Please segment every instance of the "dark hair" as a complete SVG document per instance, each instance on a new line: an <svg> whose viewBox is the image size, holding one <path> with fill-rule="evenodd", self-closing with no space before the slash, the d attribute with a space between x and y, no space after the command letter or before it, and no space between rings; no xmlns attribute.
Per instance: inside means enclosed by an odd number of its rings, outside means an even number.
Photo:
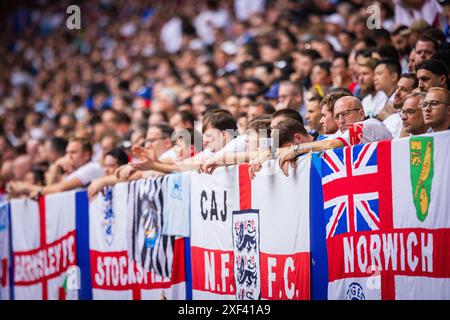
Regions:
<svg viewBox="0 0 450 320"><path fill-rule="evenodd" d="M328 91L327 95L331 94L340 93L344 93L350 96L352 96L353 95L349 89L344 87L334 87L336 88L332 88Z"/></svg>
<svg viewBox="0 0 450 320"><path fill-rule="evenodd" d="M446 42L446 38L444 32L443 34L442 30L435 28L429 28L422 33L423 36L429 37L435 40L439 43L441 44L445 42ZM438 49L438 47L434 47L437 49Z"/></svg>
<svg viewBox="0 0 450 320"><path fill-rule="evenodd" d="M408 27L404 25L401 25L399 26L395 29L394 30L391 35L394 36L401 35L403 31L408 30Z"/></svg>
<svg viewBox="0 0 450 320"><path fill-rule="evenodd" d="M439 48L439 44L438 41L434 38L428 35L424 34L422 34L417 41L418 42L420 41L425 42L429 42L433 43L433 46L436 52Z"/></svg>
<svg viewBox="0 0 450 320"><path fill-rule="evenodd" d="M294 135L298 133L306 137L308 134L303 124L298 121L291 119L286 119L281 121L272 128L272 139L274 136L278 136L278 141L280 147L289 142L293 142Z"/></svg>
<svg viewBox="0 0 450 320"><path fill-rule="evenodd" d="M260 79L252 77L253 78L249 78L243 79L239 82L242 84L249 82L256 84L258 87L259 91L262 91L264 88L264 84Z"/></svg>
<svg viewBox="0 0 450 320"><path fill-rule="evenodd" d="M348 55L344 53L339 52L337 53L336 53L332 60L334 61L338 59L343 59L345 64L345 67L348 67Z"/></svg>
<svg viewBox="0 0 450 320"><path fill-rule="evenodd" d="M71 142L76 142L80 143L84 152L88 152L92 155L93 152L92 145L88 139L81 137L74 137L69 140L69 144Z"/></svg>
<svg viewBox="0 0 450 320"><path fill-rule="evenodd" d="M122 123L131 124L132 121L129 115L123 112L118 112L116 116L117 122L118 123Z"/></svg>
<svg viewBox="0 0 450 320"><path fill-rule="evenodd" d="M384 39L390 42L391 38L391 33L387 30L383 28L379 28L381 29L374 29L371 33L372 38L376 41L374 42L378 42L378 39Z"/></svg>
<svg viewBox="0 0 450 320"><path fill-rule="evenodd" d="M33 175L33 183L38 185L43 186L45 185L45 176L44 171L39 168L34 167L31 171Z"/></svg>
<svg viewBox="0 0 450 320"><path fill-rule="evenodd" d="M263 116L258 116L253 119L247 124L246 131L251 130L255 131L257 134L261 130L266 130L268 137L270 137L271 131L270 125L271 121L270 117L265 116L267 115L261 115Z"/></svg>
<svg viewBox="0 0 450 320"><path fill-rule="evenodd" d="M163 117L164 121L164 122L168 123L169 119L167 115L164 111L156 111L158 112L153 112L149 115L156 114L157 114Z"/></svg>
<svg viewBox="0 0 450 320"><path fill-rule="evenodd" d="M340 91L339 91L337 92L330 93L324 97L320 103L320 108L322 108L324 104L325 105L327 106L327 110L332 113L334 112L334 106L337 100L343 97L347 96L351 96L353 95L346 93L348 92Z"/></svg>
<svg viewBox="0 0 450 320"><path fill-rule="evenodd" d="M340 33L342 33L346 35L352 40L354 41L356 39L356 35L352 32L349 31L345 29L343 30L341 30Z"/></svg>
<svg viewBox="0 0 450 320"><path fill-rule="evenodd" d="M259 100L255 102L250 104L250 106L262 106L263 110L264 108L264 113L270 115L275 112L275 109L272 104L264 100Z"/></svg>
<svg viewBox="0 0 450 320"><path fill-rule="evenodd" d="M314 61L321 58L320 54L315 50L313 49L304 49L297 51L300 55L308 57L313 61Z"/></svg>
<svg viewBox="0 0 450 320"><path fill-rule="evenodd" d="M128 156L125 151L121 148L114 148L105 155L105 156L109 156L108 155L116 159L118 164L119 167L128 163Z"/></svg>
<svg viewBox="0 0 450 320"><path fill-rule="evenodd" d="M385 45L379 46L375 49L375 53L376 52L380 55L381 59L392 59L399 60L399 54L397 49L393 46L388 44L389 45Z"/></svg>
<svg viewBox="0 0 450 320"><path fill-rule="evenodd" d="M418 80L416 74L414 73L404 73L403 75L402 73L399 79L401 78L405 78L413 81L413 88L417 88L418 84Z"/></svg>
<svg viewBox="0 0 450 320"><path fill-rule="evenodd" d="M266 40L261 44L261 48L263 46L268 46L274 49L279 49L280 44L278 39L276 38L271 38Z"/></svg>
<svg viewBox="0 0 450 320"><path fill-rule="evenodd" d="M448 69L446 65L442 62L438 60L434 59L429 59L431 60L426 60L416 66L416 71L417 73L420 69L424 69L429 71L436 75L444 75L448 78Z"/></svg>
<svg viewBox="0 0 450 320"><path fill-rule="evenodd" d="M362 48L364 49L360 49L355 52L355 58L356 60L358 56L363 56L365 58L371 58L373 50L372 49Z"/></svg>
<svg viewBox="0 0 450 320"><path fill-rule="evenodd" d="M376 47L377 43L376 42L372 37L367 36L357 42L364 42L364 43L367 48L368 49Z"/></svg>
<svg viewBox="0 0 450 320"><path fill-rule="evenodd" d="M287 109L282 109L277 111L272 114L272 119L276 118L277 117L282 117L300 122L302 124L304 123L303 119L299 112L296 111L296 110L285 108Z"/></svg>
<svg viewBox="0 0 450 320"><path fill-rule="evenodd" d="M193 126L196 119L194 114L192 112L184 110L180 111L178 111L178 113L180 116L182 120L182 122L189 122Z"/></svg>
<svg viewBox="0 0 450 320"><path fill-rule="evenodd" d="M256 67L261 67L265 69L266 71L267 72L271 74L272 72L273 74L274 68L275 70L274 64L265 62L264 63L260 63L255 66Z"/></svg>
<svg viewBox="0 0 450 320"><path fill-rule="evenodd" d="M51 148L60 156L64 156L66 151L66 149L68 142L66 139L59 137L54 137L49 140L49 141Z"/></svg>
<svg viewBox="0 0 450 320"><path fill-rule="evenodd" d="M160 123L162 124L156 124L149 127L150 128L158 128L161 132L163 136L163 138L171 137L173 132L173 128L169 126L169 125L165 123Z"/></svg>
<svg viewBox="0 0 450 320"><path fill-rule="evenodd" d="M209 125L210 126L221 131L229 129L235 130L237 129L237 125L236 121L232 115L227 110L221 109L216 109L206 113L203 119L202 130L204 133Z"/></svg>
<svg viewBox="0 0 450 320"><path fill-rule="evenodd" d="M328 75L331 75L331 63L329 61L323 60L318 60L313 64L313 68L314 66L318 66L321 69L325 71Z"/></svg>
<svg viewBox="0 0 450 320"><path fill-rule="evenodd" d="M435 59L440 61L444 63L450 71L450 49L446 48L448 49L441 49L436 52L431 58L431 59Z"/></svg>
<svg viewBox="0 0 450 320"><path fill-rule="evenodd" d="M376 61L375 68L380 65L386 65L386 67L391 73L393 72L400 76L402 72L401 71L401 66L398 60L392 59L384 59L377 62Z"/></svg>

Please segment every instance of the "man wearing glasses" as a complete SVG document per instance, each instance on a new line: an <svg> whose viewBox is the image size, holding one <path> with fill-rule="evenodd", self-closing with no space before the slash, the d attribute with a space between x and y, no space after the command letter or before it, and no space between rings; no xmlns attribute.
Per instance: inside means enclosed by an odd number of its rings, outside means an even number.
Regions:
<svg viewBox="0 0 450 320"><path fill-rule="evenodd" d="M422 112L419 107L420 101L425 97L426 93L422 92L414 92L408 95L407 95L401 110L399 110L399 114L401 118L403 126L403 131L401 137L422 134L426 133L429 128L430 127L425 124Z"/></svg>
<svg viewBox="0 0 450 320"><path fill-rule="evenodd" d="M367 119L361 102L358 98L351 96L346 96L337 100L334 106L334 117L337 123L338 127L342 134L333 139L329 139L307 143L298 144L290 147L277 149L276 155L279 159L279 163L283 172L287 177L288 173L289 162L293 165L297 156L313 151L320 151L330 149L338 148L346 146L392 139L392 135L383 123L376 119L372 118ZM259 171L260 165L259 168L252 168L249 170Z"/></svg>
<svg viewBox="0 0 450 320"><path fill-rule="evenodd" d="M418 105L422 111L425 125L430 126L433 132L437 132L446 130L450 129L450 92L446 89L439 87L431 87L428 91L423 101Z"/></svg>

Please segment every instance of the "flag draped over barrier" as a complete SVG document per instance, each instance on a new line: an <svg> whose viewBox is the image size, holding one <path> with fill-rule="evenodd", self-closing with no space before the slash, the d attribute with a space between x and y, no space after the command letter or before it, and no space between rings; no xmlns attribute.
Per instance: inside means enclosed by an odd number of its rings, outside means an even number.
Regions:
<svg viewBox="0 0 450 320"><path fill-rule="evenodd" d="M104 195L100 195L90 204L90 247L93 299L154 299L158 300L171 299L186 299L185 267L184 250L185 243L184 238L171 237L170 252L166 251L162 243L154 264L146 264L144 258L148 258L148 252L145 246L145 233L152 229L151 237L154 245L162 241L162 235L156 236L161 230L161 222L151 221L151 214L160 216L160 210L155 207L154 200L155 190L152 179L136 182L118 184L114 189L108 189ZM129 247L135 247L128 242L135 242L141 235L143 239L139 247L142 254L141 260L136 261L129 253ZM168 254L173 261L170 265L171 277L161 275L162 267L159 263L169 260ZM136 221L132 217L137 217L137 212L128 210L134 206L142 208L140 214L144 216L142 220ZM136 191L141 193L142 197L137 196Z"/></svg>
<svg viewBox="0 0 450 320"><path fill-rule="evenodd" d="M191 236L192 258L196 265L193 275L193 299L243 299L247 300L266 299L309 299L309 172L310 158L306 157L299 161L295 174L290 178L284 177L274 160L252 181L250 180L247 165L218 170L213 177L194 174L191 178L192 183L191 196Z"/></svg>
<svg viewBox="0 0 450 320"><path fill-rule="evenodd" d="M78 290L68 290L70 285L79 277L79 270L77 252L89 249L87 248L77 248L76 203L77 192L66 192L40 198L39 202L19 199L11 201L12 249L13 259L14 299L78 299ZM85 227L79 226L80 232Z"/></svg>
<svg viewBox="0 0 450 320"><path fill-rule="evenodd" d="M328 151L321 157L320 169L323 193L323 209L328 262L328 299L450 299L450 252L445 249L450 242L450 200L447 195L450 187L450 169L448 163L450 156L450 136L447 132L432 135L375 143Z"/></svg>
<svg viewBox="0 0 450 320"><path fill-rule="evenodd" d="M245 300L268 299L450 299L450 254L447 247L450 242L450 167L450 133L442 132L407 138L342 148L300 157L288 177L284 176L275 160L267 162L254 180L249 179L247 164L217 169L213 175L187 173L118 184L112 188L107 188L89 203L85 191L74 191L43 197L38 202L21 198L0 204L0 299L230 299Z"/></svg>
<svg viewBox="0 0 450 320"><path fill-rule="evenodd" d="M11 292L9 291L13 288L10 286L11 268L12 264L11 262L10 239L10 222L9 203L5 201L0 203L0 300L9 300L11 297Z"/></svg>

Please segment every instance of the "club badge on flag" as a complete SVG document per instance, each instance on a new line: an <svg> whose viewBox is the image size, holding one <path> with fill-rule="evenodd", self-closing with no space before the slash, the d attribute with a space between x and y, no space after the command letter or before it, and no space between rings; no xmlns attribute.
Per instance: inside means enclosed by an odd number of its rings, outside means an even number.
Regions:
<svg viewBox="0 0 450 320"><path fill-rule="evenodd" d="M259 227L259 210L233 211L233 236L234 258L234 270L236 290L236 298L239 300L258 300L260 297L261 284L260 267L260 247L259 240L260 236Z"/></svg>
<svg viewBox="0 0 450 320"><path fill-rule="evenodd" d="M428 214L430 199L432 182L434 173L434 162L433 158L434 150L433 137L412 137L410 140L410 163L411 181L413 188L413 197L418 219L423 222L426 218Z"/></svg>

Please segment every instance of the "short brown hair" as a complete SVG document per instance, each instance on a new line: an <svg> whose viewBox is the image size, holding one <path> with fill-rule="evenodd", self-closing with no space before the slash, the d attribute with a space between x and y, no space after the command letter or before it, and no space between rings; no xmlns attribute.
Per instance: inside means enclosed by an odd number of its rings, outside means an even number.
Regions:
<svg viewBox="0 0 450 320"><path fill-rule="evenodd" d="M247 124L246 131L250 130L254 131L258 134L260 130L267 130L267 133L269 137L271 129L270 126L271 122L271 118L266 116L258 116L253 119Z"/></svg>
<svg viewBox="0 0 450 320"><path fill-rule="evenodd" d="M336 93L332 93L325 96L320 103L320 108L322 108L324 104L325 105L327 106L327 110L332 113L334 113L334 106L337 100L338 100L343 97L348 96L352 96L352 95L345 92L334 92Z"/></svg>
<svg viewBox="0 0 450 320"><path fill-rule="evenodd" d="M278 136L278 141L280 147L289 142L293 142L294 135L298 133L306 137L308 134L303 124L298 121L291 119L284 119L275 126L272 129L273 136Z"/></svg>
<svg viewBox="0 0 450 320"><path fill-rule="evenodd" d="M81 144L83 153L84 152L88 152L92 155L93 152L92 145L89 140L82 137L74 137L69 140L69 143L73 142L77 142Z"/></svg>
<svg viewBox="0 0 450 320"><path fill-rule="evenodd" d="M232 115L227 110L221 109L216 109L206 113L203 119L202 129L204 133L209 125L210 126L221 131L228 130L228 129L237 130L237 125L236 121Z"/></svg>

